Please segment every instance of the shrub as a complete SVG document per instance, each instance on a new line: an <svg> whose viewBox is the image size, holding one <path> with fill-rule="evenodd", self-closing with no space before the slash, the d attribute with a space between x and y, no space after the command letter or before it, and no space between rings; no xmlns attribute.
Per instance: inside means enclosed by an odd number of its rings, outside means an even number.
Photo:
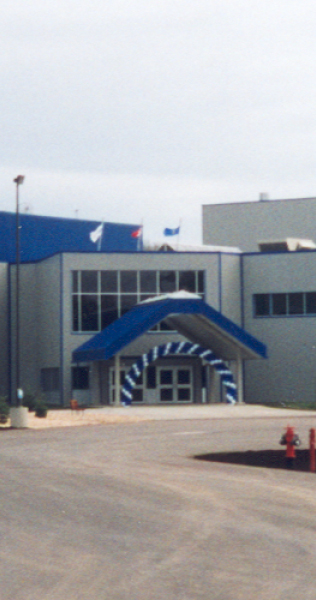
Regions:
<svg viewBox="0 0 316 600"><path fill-rule="evenodd" d="M6 397L0 397L0 414L8 416L9 414L10 408L7 402Z"/></svg>
<svg viewBox="0 0 316 600"><path fill-rule="evenodd" d="M45 418L47 415L48 409L46 404L41 400L37 400L36 404L35 405L35 415L40 418Z"/></svg>
<svg viewBox="0 0 316 600"><path fill-rule="evenodd" d="M25 394L22 404L25 408L26 406L30 412L35 411L35 409L37 402L36 397L32 394Z"/></svg>
<svg viewBox="0 0 316 600"><path fill-rule="evenodd" d="M5 397L0 397L0 423L2 424L7 423L10 410L10 408L7 402Z"/></svg>

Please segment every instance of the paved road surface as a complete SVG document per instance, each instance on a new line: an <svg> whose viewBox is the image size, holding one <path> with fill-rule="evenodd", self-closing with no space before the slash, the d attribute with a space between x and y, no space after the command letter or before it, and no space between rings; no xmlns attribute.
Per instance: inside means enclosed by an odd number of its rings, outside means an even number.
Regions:
<svg viewBox="0 0 316 600"><path fill-rule="evenodd" d="M282 415L276 418L156 421L43 430L0 431L1 474L0 485L1 502L0 515L0 600L298 600L316 600L316 474L207 462L193 459L194 455L245 450L279 449L278 441L288 419ZM306 448L309 428L316 425L316 417L303 418L297 413L289 423L296 426Z"/></svg>

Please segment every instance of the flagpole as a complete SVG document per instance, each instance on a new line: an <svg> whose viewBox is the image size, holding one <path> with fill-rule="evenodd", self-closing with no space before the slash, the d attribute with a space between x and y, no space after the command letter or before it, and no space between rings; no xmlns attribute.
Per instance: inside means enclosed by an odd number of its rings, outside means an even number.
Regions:
<svg viewBox="0 0 316 600"><path fill-rule="evenodd" d="M104 219L102 222L101 234L98 241L98 251L101 251L101 247L103 235L104 223Z"/></svg>
<svg viewBox="0 0 316 600"><path fill-rule="evenodd" d="M137 251L143 250L143 218L141 221L141 234L137 239Z"/></svg>
<svg viewBox="0 0 316 600"><path fill-rule="evenodd" d="M179 219L179 229L178 234L177 245L177 249L179 249L179 247L180 234L182 223L182 219Z"/></svg>

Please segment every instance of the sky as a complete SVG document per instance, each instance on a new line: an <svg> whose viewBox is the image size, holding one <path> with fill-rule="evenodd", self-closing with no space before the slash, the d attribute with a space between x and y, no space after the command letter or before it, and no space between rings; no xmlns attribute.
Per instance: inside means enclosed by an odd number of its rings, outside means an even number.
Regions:
<svg viewBox="0 0 316 600"><path fill-rule="evenodd" d="M26 179L20 189L20 208L36 214L140 224L144 226L144 239L153 243L163 241L163 228L181 226L180 243L201 243L201 205L207 204L258 200L260 193L267 193L271 199L316 196L316 77L316 0L274 0L268 3L257 0L36 0L4 0L1 11L0 36L0 60L1 82L0 107L1 154L0 167L0 210L15 211L14 177L22 173Z"/></svg>

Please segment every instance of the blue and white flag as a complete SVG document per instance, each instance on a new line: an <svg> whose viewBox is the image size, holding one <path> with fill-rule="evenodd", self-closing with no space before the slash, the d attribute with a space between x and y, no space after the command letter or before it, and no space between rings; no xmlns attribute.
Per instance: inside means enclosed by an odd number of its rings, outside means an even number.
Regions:
<svg viewBox="0 0 316 600"><path fill-rule="evenodd" d="M180 226L176 227L178 228L173 229L165 228L163 234L166 236L170 236L179 235L180 230Z"/></svg>
<svg viewBox="0 0 316 600"><path fill-rule="evenodd" d="M101 223L98 227L89 234L90 238L90 240L94 243L95 243L102 237L103 231L103 223Z"/></svg>

